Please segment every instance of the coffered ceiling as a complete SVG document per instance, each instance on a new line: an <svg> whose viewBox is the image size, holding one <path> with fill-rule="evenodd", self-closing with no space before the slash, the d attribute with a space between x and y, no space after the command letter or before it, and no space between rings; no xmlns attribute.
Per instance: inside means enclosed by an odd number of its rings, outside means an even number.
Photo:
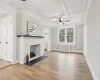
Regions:
<svg viewBox="0 0 100 80"><path fill-rule="evenodd" d="M55 18L59 16L65 15L69 18L71 23L78 23L82 22L84 15L85 10L87 5L88 0L28 0L24 1L18 0L0 0L0 16L1 16L6 13L16 10L20 11L24 11L25 13L25 11L35 15L40 18L45 25L55 25L55 22L52 21L52 18Z"/></svg>

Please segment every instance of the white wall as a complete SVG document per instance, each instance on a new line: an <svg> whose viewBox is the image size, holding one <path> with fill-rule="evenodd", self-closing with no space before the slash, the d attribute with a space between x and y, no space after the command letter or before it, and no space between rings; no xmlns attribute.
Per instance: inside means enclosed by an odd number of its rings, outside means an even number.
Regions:
<svg viewBox="0 0 100 80"><path fill-rule="evenodd" d="M26 35L27 31L27 21L33 22L34 24L38 25L39 31L39 36L44 36L44 26L39 19L36 19L35 17L27 15L28 14L17 12L16 15L16 36L20 34L21 35ZM17 43L16 47L18 47L18 39L17 37L16 42ZM17 55L16 56L17 61L18 59L18 54L16 53ZM19 50L18 49L18 48L16 48L16 52Z"/></svg>
<svg viewBox="0 0 100 80"><path fill-rule="evenodd" d="M72 44L71 47L71 52L83 52L83 25L77 25L75 26L76 30L76 39L75 37L76 41L75 39L75 44ZM69 52L69 45L60 45L58 42L58 28L52 28L51 33L51 49L54 50L59 50L65 52ZM68 26L63 26L66 27Z"/></svg>
<svg viewBox="0 0 100 80"><path fill-rule="evenodd" d="M16 12L16 27L17 25L16 30L16 34L19 35L19 34L24 35L27 33L27 21L32 22L37 25L38 25L39 31L39 35L42 36L44 35L44 26L39 19L36 19L35 17L28 15L24 13Z"/></svg>
<svg viewBox="0 0 100 80"><path fill-rule="evenodd" d="M87 38L87 53L85 53L90 64L92 69L94 72L97 78L97 80L100 80L100 62L99 64L100 58L100 0L92 0L92 3L90 8L88 12L87 18L86 21L87 19L86 23L87 31L87 36L86 34Z"/></svg>
<svg viewBox="0 0 100 80"><path fill-rule="evenodd" d="M16 42L16 47L15 52L16 50L15 58L16 56L16 61L17 63L19 59L18 58L19 55L17 54L19 53L18 50L18 45L19 47L17 35L21 34L21 29L22 25L21 27L22 23L22 17L20 13L18 12L16 12L14 16L14 17L15 22L14 20L15 24L16 29L15 27L16 32L15 35L16 33L16 37L15 42L16 40L15 44Z"/></svg>
<svg viewBox="0 0 100 80"><path fill-rule="evenodd" d="M47 49L48 49L48 40L49 36L48 35L49 33L48 28L45 27L44 29L44 33L45 41L44 48Z"/></svg>
<svg viewBox="0 0 100 80"><path fill-rule="evenodd" d="M44 29L44 33L45 41L44 48L48 50L46 51L50 51L51 49L51 29L46 27Z"/></svg>
<svg viewBox="0 0 100 80"><path fill-rule="evenodd" d="M27 32L27 21L32 22L37 25L38 25L39 31L39 35L42 36L44 35L44 26L41 22L41 21L31 16L25 14L21 14L22 19L22 23L21 27L22 25L21 30L21 34L25 35Z"/></svg>

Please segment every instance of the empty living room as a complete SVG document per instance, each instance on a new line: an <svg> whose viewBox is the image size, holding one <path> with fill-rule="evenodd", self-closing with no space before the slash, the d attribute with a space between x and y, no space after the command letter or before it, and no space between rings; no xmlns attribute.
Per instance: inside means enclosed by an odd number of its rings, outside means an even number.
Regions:
<svg viewBox="0 0 100 80"><path fill-rule="evenodd" d="M100 4L100 0L0 0L0 80L100 80L100 64L98 63L100 60L100 8L99 10Z"/></svg>

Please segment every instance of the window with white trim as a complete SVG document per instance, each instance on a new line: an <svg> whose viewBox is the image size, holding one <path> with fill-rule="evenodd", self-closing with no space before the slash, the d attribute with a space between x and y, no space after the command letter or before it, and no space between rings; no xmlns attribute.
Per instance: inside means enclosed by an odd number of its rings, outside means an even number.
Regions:
<svg viewBox="0 0 100 80"><path fill-rule="evenodd" d="M71 27L73 28L69 27L71 28L62 28L58 29L59 41L60 44L71 44L75 43L75 28Z"/></svg>

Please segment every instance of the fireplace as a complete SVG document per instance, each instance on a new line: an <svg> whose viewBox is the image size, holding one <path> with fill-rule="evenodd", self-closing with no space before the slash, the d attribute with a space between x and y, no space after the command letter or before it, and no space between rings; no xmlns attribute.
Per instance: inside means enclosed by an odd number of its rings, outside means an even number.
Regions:
<svg viewBox="0 0 100 80"><path fill-rule="evenodd" d="M21 65L22 64L26 63L26 57L28 54L29 60L30 61L36 60L35 59L40 57L43 56L44 52L44 38L32 37L33 36L29 37L24 36L26 37L22 36L24 37L19 37L18 40L18 51L17 49L18 53L18 61ZM35 55L31 54L31 52L34 52Z"/></svg>
<svg viewBox="0 0 100 80"><path fill-rule="evenodd" d="M30 45L30 61L34 59L35 58L40 56L40 44L36 44L38 45Z"/></svg>

